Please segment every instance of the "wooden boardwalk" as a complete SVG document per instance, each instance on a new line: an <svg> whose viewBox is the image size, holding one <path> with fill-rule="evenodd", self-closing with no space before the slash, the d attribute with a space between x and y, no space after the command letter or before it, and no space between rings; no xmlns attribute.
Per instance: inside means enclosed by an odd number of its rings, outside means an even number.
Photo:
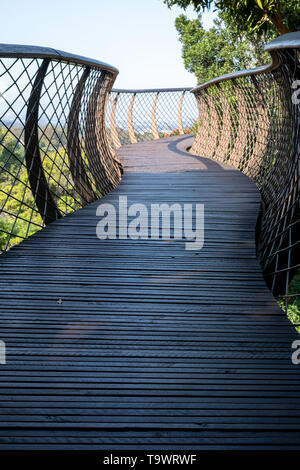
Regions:
<svg viewBox="0 0 300 470"><path fill-rule="evenodd" d="M300 367L291 364L291 345L297 334L277 305L265 284L255 254L255 225L261 199L256 187L246 176L224 164L191 155L185 151L189 138L176 138L124 147L119 153L126 167L122 183L104 199L117 205L119 195L127 195L129 204L138 202L149 205L154 202L205 203L205 245L201 251L185 251L184 240L98 240L95 235L97 202L52 224L0 258L1 279L0 283L1 339L7 344L7 365L0 365L0 449L300 449Z"/></svg>

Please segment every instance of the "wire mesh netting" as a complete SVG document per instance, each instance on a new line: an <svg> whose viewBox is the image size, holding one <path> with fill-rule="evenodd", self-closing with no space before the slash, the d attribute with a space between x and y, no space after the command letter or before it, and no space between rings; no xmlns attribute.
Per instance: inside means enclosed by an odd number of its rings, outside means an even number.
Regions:
<svg viewBox="0 0 300 470"><path fill-rule="evenodd" d="M278 50L273 56L274 66L267 71L224 79L198 88L196 94L200 116L197 134L192 149L197 154L227 162L240 170L254 180L260 191L262 198L262 210L257 229L258 236L257 245L258 256L262 265L266 282L294 323L300 326L300 301L299 244L300 222L299 199L299 150L300 108L293 98L294 85L300 76L299 55L294 49Z"/></svg>
<svg viewBox="0 0 300 470"><path fill-rule="evenodd" d="M193 133L198 119L198 111L195 98L189 89L180 89L144 90L129 91L131 90L112 90L109 96L107 106L106 123L112 146L116 148L126 144L148 141L185 133Z"/></svg>
<svg viewBox="0 0 300 470"><path fill-rule="evenodd" d="M117 185L120 179L120 165L115 159L107 140L104 119L105 98L114 78L113 72L69 62L42 58L2 57L0 62L0 243L3 252L51 222L78 209L101 196Z"/></svg>
<svg viewBox="0 0 300 470"><path fill-rule="evenodd" d="M0 249L4 251L48 224L99 198L117 186L121 178L122 168L113 151L123 145L189 133L196 133L193 149L194 153L230 163L254 180L261 192L262 208L258 226L257 249L267 283L293 321L300 324L299 223L299 103L293 99L295 86L300 80L299 51L295 49L281 49L273 53L273 65L264 71L239 74L199 87L194 95L189 89L123 90L110 90L116 75L116 70L72 60L25 54L0 57Z"/></svg>

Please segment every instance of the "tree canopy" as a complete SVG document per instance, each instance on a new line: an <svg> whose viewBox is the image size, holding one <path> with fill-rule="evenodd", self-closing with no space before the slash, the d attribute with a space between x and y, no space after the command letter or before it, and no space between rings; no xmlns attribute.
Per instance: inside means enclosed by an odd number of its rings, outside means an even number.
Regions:
<svg viewBox="0 0 300 470"><path fill-rule="evenodd" d="M300 30L300 4L299 0L162 0L169 7L178 6L184 9L191 5L198 12L208 10L213 7L219 12L227 16L227 23L234 24L240 33L251 33L259 30L264 32L275 31L280 34L284 34L293 31Z"/></svg>
<svg viewBox="0 0 300 470"><path fill-rule="evenodd" d="M184 15L180 15L175 21L175 25L179 34L179 38L182 44L182 55L184 62L185 68L196 75L198 84L208 81L220 75L242 69L255 67L269 61L269 55L263 52L263 48L266 41L265 34L258 35L254 33L246 35L241 35L235 26L227 23L226 16L223 20L221 13L214 21L214 26L208 30L205 30L202 24L201 15L199 14L197 19L190 20Z"/></svg>
<svg viewBox="0 0 300 470"><path fill-rule="evenodd" d="M247 68L255 67L269 62L269 55L264 53L264 45L279 34L300 30L300 0L294 0L170 0L162 0L168 7L179 6L185 10L191 5L198 14L197 19L189 19L183 14L176 18L175 24L182 45L182 52L185 68L196 75L199 84L223 74ZM201 13L212 8L217 12L213 27L207 30L203 26Z"/></svg>

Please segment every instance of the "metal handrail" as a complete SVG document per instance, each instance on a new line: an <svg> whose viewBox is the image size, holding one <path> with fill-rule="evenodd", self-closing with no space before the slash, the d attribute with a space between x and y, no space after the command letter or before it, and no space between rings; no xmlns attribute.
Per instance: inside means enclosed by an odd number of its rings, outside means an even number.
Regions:
<svg viewBox="0 0 300 470"><path fill-rule="evenodd" d="M299 276L300 249L299 245L300 221L299 194L299 167L300 105L293 95L300 78L300 31L276 38L264 47L271 55L271 63L265 66L224 75L203 84L191 90L196 97L201 118L192 148L193 153L225 162L239 169L251 178L258 186L262 199L262 208L257 229L257 252L262 265L266 281L275 296L280 296L287 311L290 301L298 297L297 285L290 290L294 276Z"/></svg>
<svg viewBox="0 0 300 470"><path fill-rule="evenodd" d="M22 103L17 109L18 99L10 99L2 92L5 113L0 110L0 122L4 115L0 132L0 148L2 179L0 174L0 208L2 212L0 235L6 238L4 250L54 220L95 200L116 187L121 178L122 167L113 150L124 144L156 139L189 132L197 132L192 149L196 154L227 162L242 171L255 181L261 192L263 205L257 232L257 248L267 282L274 294L284 298L286 310L291 299L300 295L289 292L289 285L299 266L299 168L300 106L292 102L293 84L300 79L299 53L300 49L300 31L275 39L264 48L270 53L271 63L265 66L224 75L194 88L124 89L112 88L119 70L106 63L49 48L0 44L0 80L2 69L11 83L7 90L14 88ZM24 234L17 231L18 220L27 226ZM2 224L4 219L9 221L8 226ZM9 119L7 111L14 117Z"/></svg>
<svg viewBox="0 0 300 470"><path fill-rule="evenodd" d="M293 32L281 36L276 38L269 43L264 46L264 50L270 53L271 61L269 64L251 69L247 69L222 75L189 90L193 93L196 93L210 86L215 85L224 81L235 79L248 76L259 75L263 73L268 73L274 70L280 66L280 62L278 56L275 52L283 49L287 49L300 48L300 32Z"/></svg>
<svg viewBox="0 0 300 470"><path fill-rule="evenodd" d="M106 124L112 147L117 148L125 144L133 144L146 141L153 140L174 135L182 135L188 132L193 134L195 124L199 118L196 102L193 94L190 93L191 87L175 88L141 89L121 89L113 88L110 93L108 100Z"/></svg>
<svg viewBox="0 0 300 470"><path fill-rule="evenodd" d="M0 239L2 252L6 250L37 230L71 212L97 199L117 186L121 178L122 167L108 141L105 125L105 114L106 100L118 73L116 68L106 63L49 48L30 46L0 44L0 151Z"/></svg>
<svg viewBox="0 0 300 470"><path fill-rule="evenodd" d="M96 69L109 71L114 74L118 74L119 70L115 67L104 62L74 54L69 53L51 48L38 46L0 43L0 57L5 58L33 58L57 60L61 62L65 62L77 65L89 66Z"/></svg>
<svg viewBox="0 0 300 470"><path fill-rule="evenodd" d="M191 89L191 93L196 93L200 91L213 85L215 85L225 81L250 76L260 75L261 74L270 72L275 69L280 65L277 57L275 54L271 54L271 63L263 66L230 73L221 76L204 83L196 87Z"/></svg>
<svg viewBox="0 0 300 470"><path fill-rule="evenodd" d="M123 89L113 88L112 91L116 93L125 93L129 94L138 93L151 93L172 92L176 92L191 91L193 87L178 87L176 88L160 88L140 89Z"/></svg>

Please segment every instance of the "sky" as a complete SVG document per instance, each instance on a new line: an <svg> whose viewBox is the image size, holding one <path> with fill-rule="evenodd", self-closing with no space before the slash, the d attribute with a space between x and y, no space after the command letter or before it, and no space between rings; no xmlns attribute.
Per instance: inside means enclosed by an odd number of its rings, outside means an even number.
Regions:
<svg viewBox="0 0 300 470"><path fill-rule="evenodd" d="M196 78L185 70L181 56L181 46L174 24L175 18L183 11L178 8L169 9L159 0L53 0L49 1L33 0L1 0L1 19L0 42L7 43L45 46L107 62L120 70L115 86L119 88L154 88L196 86ZM214 13L208 13L203 16L204 27L211 27ZM195 17L193 9L187 11L189 17Z"/></svg>

